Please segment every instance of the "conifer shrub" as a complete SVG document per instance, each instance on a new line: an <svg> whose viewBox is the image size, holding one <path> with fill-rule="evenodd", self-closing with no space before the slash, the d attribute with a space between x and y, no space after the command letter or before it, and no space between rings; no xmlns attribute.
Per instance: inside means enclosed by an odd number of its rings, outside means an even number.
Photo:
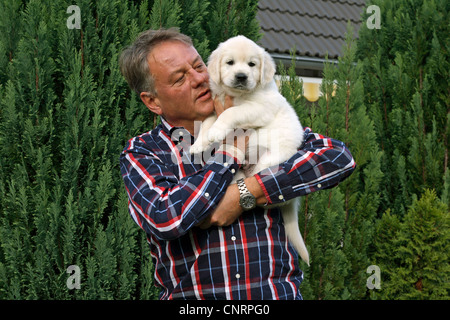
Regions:
<svg viewBox="0 0 450 320"><path fill-rule="evenodd" d="M127 199L119 168L118 158L127 140L153 128L157 122L134 93L129 89L118 68L118 58L122 49L133 41L139 33L150 28L175 27L191 36L200 54L206 59L215 44L238 33L244 33L257 41L260 27L256 21L256 1L136 1L82 0L76 1L80 16L79 30L73 20L75 12L69 8L74 3L63 0L47 1L0 1L0 285L0 299L158 299L158 292L153 279L154 270L146 238L129 216Z"/></svg>

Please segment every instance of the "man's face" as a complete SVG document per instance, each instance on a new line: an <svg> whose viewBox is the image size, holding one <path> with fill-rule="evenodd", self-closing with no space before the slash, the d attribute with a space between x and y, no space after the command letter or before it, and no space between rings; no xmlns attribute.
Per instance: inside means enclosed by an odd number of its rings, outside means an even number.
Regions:
<svg viewBox="0 0 450 320"><path fill-rule="evenodd" d="M194 47L185 44L177 41L169 41L158 45L148 56L147 59L151 73L155 80L156 96L150 98L146 101L141 93L141 98L150 110L165 117L168 122L175 126L182 126L188 129L193 128L193 122L196 120L203 120L213 112L214 108L209 87L209 77L206 66Z"/></svg>

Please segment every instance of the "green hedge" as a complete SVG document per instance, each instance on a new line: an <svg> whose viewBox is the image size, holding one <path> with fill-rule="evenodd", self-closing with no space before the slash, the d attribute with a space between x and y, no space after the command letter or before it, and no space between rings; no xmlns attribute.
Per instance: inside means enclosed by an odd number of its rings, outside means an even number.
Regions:
<svg viewBox="0 0 450 320"><path fill-rule="evenodd" d="M158 121L128 88L118 69L119 51L134 39L138 33L149 28L177 26L192 37L199 52L205 60L218 43L231 36L242 34L256 40L260 37L256 14L257 1L192 1L184 0L148 1L12 1L0 2L0 299L156 299L159 295L153 284L154 270L145 236L129 217L127 200L118 165L118 157L128 138L152 129ZM443 0L427 1L400 0L372 2L380 8L381 29L369 29L363 24L356 42L349 37L338 66L326 65L322 87L323 96L315 103L309 104L302 95L302 85L294 77L294 69L279 71L284 75L281 90L296 109L303 124L322 134L345 141L359 165L350 178L336 188L315 193L303 198L299 224L311 254L311 267L301 264L306 276L301 290L305 299L449 299L449 192L448 149L450 96L449 87L449 3ZM67 9L72 5L79 6L81 29L71 28L75 12ZM371 274L369 266L378 266L381 276ZM381 285L379 290L369 284L373 279ZM70 266L79 266L79 275ZM363 13L363 22L371 14Z"/></svg>

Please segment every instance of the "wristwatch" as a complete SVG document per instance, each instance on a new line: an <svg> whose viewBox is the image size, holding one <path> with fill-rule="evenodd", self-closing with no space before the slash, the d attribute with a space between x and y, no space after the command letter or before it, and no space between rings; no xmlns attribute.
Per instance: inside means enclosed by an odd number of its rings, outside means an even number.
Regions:
<svg viewBox="0 0 450 320"><path fill-rule="evenodd" d="M243 178L242 178L238 180L237 179L237 184L240 194L240 199L239 203L240 205L243 209L245 211L252 209L256 207L256 199L249 191L245 183Z"/></svg>

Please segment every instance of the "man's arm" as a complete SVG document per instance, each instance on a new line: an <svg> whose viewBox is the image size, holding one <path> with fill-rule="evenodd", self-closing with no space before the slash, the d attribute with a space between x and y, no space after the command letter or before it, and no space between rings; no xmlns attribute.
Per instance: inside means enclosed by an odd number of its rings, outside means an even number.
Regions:
<svg viewBox="0 0 450 320"><path fill-rule="evenodd" d="M129 211L134 220L144 231L164 240L170 240L180 237L210 214L218 204L225 193L229 184L233 178L234 173L239 169L244 156L237 157L228 152L219 150L206 164L202 169L195 174L179 179L160 158L158 152L149 151L149 146L138 138L131 140L120 157L120 164L122 175L129 198Z"/></svg>
<svg viewBox="0 0 450 320"><path fill-rule="evenodd" d="M265 196L267 204L274 204L279 203L320 190L334 187L347 178L356 168L356 164L350 152L343 142L312 132L310 128L305 128L304 142L298 152L288 160L277 166L273 166L263 170L257 174L255 176Z"/></svg>
<svg viewBox="0 0 450 320"><path fill-rule="evenodd" d="M232 184L227 187L225 194L212 214L206 217L198 226L203 229L207 229L212 225L221 227L231 225L243 212L243 210L239 203L240 195L237 184ZM244 180L249 191L255 196L257 205L262 205L268 202L267 201L262 188L256 178L253 176L247 178Z"/></svg>
<svg viewBox="0 0 450 320"><path fill-rule="evenodd" d="M280 203L319 190L331 188L343 181L354 171L356 164L350 152L343 142L314 133L306 127L304 143L298 152L287 161L277 166L273 166L262 171L254 176L246 178L245 182L250 192L256 197L258 205ZM206 228L211 225L225 226L230 224L242 214L242 209L239 204L239 193L237 185L230 185L215 211L202 223L201 227Z"/></svg>

